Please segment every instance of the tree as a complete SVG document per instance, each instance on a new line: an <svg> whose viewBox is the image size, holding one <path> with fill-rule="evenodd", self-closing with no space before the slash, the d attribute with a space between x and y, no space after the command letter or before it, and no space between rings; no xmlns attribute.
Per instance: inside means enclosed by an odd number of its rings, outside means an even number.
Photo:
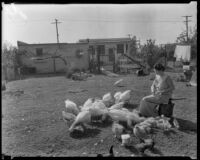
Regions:
<svg viewBox="0 0 200 160"><path fill-rule="evenodd" d="M17 47L14 46L8 42L4 42L2 46L2 69L4 70L2 70L6 80L7 80L7 68L13 68L14 66L14 71L16 71L16 66L18 65L17 56Z"/></svg>
<svg viewBox="0 0 200 160"><path fill-rule="evenodd" d="M17 52L17 47L14 46L8 42L4 42L2 48L2 65L8 67L17 65L17 58L16 60Z"/></svg>
<svg viewBox="0 0 200 160"><path fill-rule="evenodd" d="M142 52L143 58L150 67L152 68L157 61L162 57L162 48L158 47L155 43L155 40L150 39L146 41L148 42L142 47Z"/></svg>
<svg viewBox="0 0 200 160"><path fill-rule="evenodd" d="M136 36L135 36L131 39L130 46L129 54L131 57L135 57L137 54L137 45Z"/></svg>

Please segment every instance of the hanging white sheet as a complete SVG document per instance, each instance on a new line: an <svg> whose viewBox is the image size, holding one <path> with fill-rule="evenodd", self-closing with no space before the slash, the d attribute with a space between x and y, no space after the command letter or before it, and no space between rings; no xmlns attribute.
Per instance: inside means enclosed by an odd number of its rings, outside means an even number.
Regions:
<svg viewBox="0 0 200 160"><path fill-rule="evenodd" d="M175 49L174 57L176 57L176 61L181 61L181 60L185 62L190 61L191 53L191 46L189 45L177 45Z"/></svg>

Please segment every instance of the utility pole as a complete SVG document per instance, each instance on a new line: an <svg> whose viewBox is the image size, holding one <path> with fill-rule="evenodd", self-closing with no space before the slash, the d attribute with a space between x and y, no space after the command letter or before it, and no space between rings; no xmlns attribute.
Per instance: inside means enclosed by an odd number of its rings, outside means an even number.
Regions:
<svg viewBox="0 0 200 160"><path fill-rule="evenodd" d="M57 19L55 19L55 22L53 22L52 24L56 24L57 42L59 48L59 34L58 34L58 27L57 24L62 22L58 22L58 20ZM55 64L55 57L53 58L54 73L56 73L56 64ZM56 54L56 53L55 54ZM55 56L55 55L54 55Z"/></svg>
<svg viewBox="0 0 200 160"><path fill-rule="evenodd" d="M52 24L56 24L56 28L57 38L57 42L59 45L59 39L58 28L57 24L62 22L58 22L58 21L59 20L55 19L55 22L52 22Z"/></svg>
<svg viewBox="0 0 200 160"><path fill-rule="evenodd" d="M186 25L186 35L187 41L187 43L189 38L188 37L188 22L192 21L187 19L189 18L187 17L193 17L191 16L181 16L186 18L186 21L184 21Z"/></svg>

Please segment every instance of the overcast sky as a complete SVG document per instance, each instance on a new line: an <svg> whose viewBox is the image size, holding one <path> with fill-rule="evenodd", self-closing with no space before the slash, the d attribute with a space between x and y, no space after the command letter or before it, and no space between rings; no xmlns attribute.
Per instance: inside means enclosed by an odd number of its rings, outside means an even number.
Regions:
<svg viewBox="0 0 200 160"><path fill-rule="evenodd" d="M59 20L58 28L59 34L59 41L65 43L72 43L84 38L113 38L128 37L128 33L134 35L140 40L142 44L149 38L155 39L157 44L159 44L171 42L171 43L175 42L176 38L186 27L184 22L185 18L181 16L190 15L189 20L191 20L188 27L193 28L196 23L197 17L197 2L190 2L192 3L174 4L83 4L49 5L35 4L33 5L3 4L2 19L2 31L3 35L2 40L7 41L16 46L17 44L17 40L29 43L57 43L56 32L56 25L50 23L55 22L55 18Z"/></svg>

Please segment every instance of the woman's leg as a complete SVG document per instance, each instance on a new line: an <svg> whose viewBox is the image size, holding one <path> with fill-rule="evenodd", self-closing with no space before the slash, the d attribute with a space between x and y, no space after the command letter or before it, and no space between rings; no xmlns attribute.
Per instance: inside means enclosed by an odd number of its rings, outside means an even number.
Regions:
<svg viewBox="0 0 200 160"><path fill-rule="evenodd" d="M149 117L154 117L158 116L158 114L156 110L157 103L158 104L160 103L159 98L154 96L155 95L150 95L145 97L140 101L139 111L142 116ZM150 103L151 102L153 103Z"/></svg>

